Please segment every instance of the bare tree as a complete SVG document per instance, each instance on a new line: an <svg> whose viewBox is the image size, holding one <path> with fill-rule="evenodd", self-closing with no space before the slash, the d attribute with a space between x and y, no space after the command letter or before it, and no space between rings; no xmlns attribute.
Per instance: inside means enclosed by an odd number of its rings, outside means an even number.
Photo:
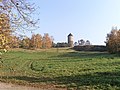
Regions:
<svg viewBox="0 0 120 90"><path fill-rule="evenodd" d="M9 18L11 24L11 28L13 29L10 29L14 31L17 30L24 30L29 29L34 26L36 25L37 21L38 20L34 20L32 17L33 12L34 14L35 8L34 4L31 4L27 1L29 0L1 0L0 9L0 13L2 13L6 14Z"/></svg>

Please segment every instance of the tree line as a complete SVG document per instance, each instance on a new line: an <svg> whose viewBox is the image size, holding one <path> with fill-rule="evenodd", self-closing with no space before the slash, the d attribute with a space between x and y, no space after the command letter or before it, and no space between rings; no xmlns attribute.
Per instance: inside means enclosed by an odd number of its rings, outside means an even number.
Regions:
<svg viewBox="0 0 120 90"><path fill-rule="evenodd" d="M11 29L9 18L7 14L2 13L1 15L0 13L0 46L1 50L3 47L3 49L8 48L24 48L28 49L33 48L33 49L38 48L40 49L45 48L51 48L53 43L53 37L49 36L49 34L47 33L43 34L45 35L43 36L39 34L34 34L30 37L32 38L27 37L23 37L17 36L14 35L12 30Z"/></svg>
<svg viewBox="0 0 120 90"><path fill-rule="evenodd" d="M23 31L30 30L31 32L30 28L35 27L38 20L34 20L31 16L32 12L33 14L35 10L34 4L31 4L24 0L0 0L0 48L4 48L3 49L8 47L13 48L44 48L48 48L52 47L53 42L53 38L50 37L49 34L44 34L46 35L42 36L39 34L33 34L31 38L25 37L24 38L18 37L13 35L13 32L18 31ZM119 53L120 51L120 30L116 29L118 28L113 28L109 34L107 34L106 43L107 48L110 53ZM84 41L82 40L81 40L77 43L80 45L84 45ZM89 45L91 43L88 41L85 42ZM67 45L66 43L65 45Z"/></svg>
<svg viewBox="0 0 120 90"><path fill-rule="evenodd" d="M14 35L10 36L10 38L11 42L9 42L8 47L11 48L17 48L32 49L38 49L51 48L53 44L53 38L51 36L50 37L48 33L45 33L44 36L43 36L39 34L33 34L31 38L27 37L21 37L23 38L15 36Z"/></svg>
<svg viewBox="0 0 120 90"><path fill-rule="evenodd" d="M84 39L80 39L80 41L79 39L77 43L76 41L74 44L76 47L77 45L82 46L87 45L91 45L91 42L88 40L85 41Z"/></svg>

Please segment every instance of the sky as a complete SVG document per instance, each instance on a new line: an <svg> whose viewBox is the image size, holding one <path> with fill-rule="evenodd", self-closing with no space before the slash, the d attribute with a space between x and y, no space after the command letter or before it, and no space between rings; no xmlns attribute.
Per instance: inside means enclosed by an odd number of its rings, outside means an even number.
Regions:
<svg viewBox="0 0 120 90"><path fill-rule="evenodd" d="M39 28L33 32L38 33L39 33L42 35L45 33L49 33L49 35L54 37L54 41L55 43L60 42L67 42L67 35L70 33L72 33L74 37L74 42L76 42L81 39L88 40L94 45L105 45L104 41L106 40L106 36L111 30L112 26L117 26L119 30L120 26L120 0L32 0L32 2L35 2L36 6L38 6L41 8L37 11L41 13L40 14L33 17L41 18L40 19Z"/></svg>

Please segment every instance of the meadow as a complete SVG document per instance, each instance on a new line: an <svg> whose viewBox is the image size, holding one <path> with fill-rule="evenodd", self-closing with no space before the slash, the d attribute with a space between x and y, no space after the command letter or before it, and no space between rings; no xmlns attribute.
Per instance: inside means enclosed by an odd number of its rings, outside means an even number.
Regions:
<svg viewBox="0 0 120 90"><path fill-rule="evenodd" d="M67 90L93 90L116 90L116 89L120 90L120 59L119 55L115 54L110 54L106 52L85 52L75 51L68 48L58 48L60 49L52 48L54 49L38 50L10 50L2 55L2 59L0 59L0 81L5 82L11 83L24 85L39 86L53 85L58 88L67 88Z"/></svg>

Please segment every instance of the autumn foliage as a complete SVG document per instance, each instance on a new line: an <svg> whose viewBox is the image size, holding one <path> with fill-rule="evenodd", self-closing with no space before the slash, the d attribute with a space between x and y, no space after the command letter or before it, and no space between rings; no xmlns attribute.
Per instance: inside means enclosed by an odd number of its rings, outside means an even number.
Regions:
<svg viewBox="0 0 120 90"><path fill-rule="evenodd" d="M50 37L48 33L45 33L43 37L43 38L42 42L43 41L42 47L43 45L43 48L51 48L52 46L52 42L53 42L51 37Z"/></svg>
<svg viewBox="0 0 120 90"><path fill-rule="evenodd" d="M37 35L33 34L31 39L30 42L30 47L33 48L40 48L38 49L42 48L42 36L39 34L35 34Z"/></svg>
<svg viewBox="0 0 120 90"><path fill-rule="evenodd" d="M0 48L6 48L10 40L10 38L9 38L11 33L10 26L9 18L6 14L2 13L1 15L0 13Z"/></svg>
<svg viewBox="0 0 120 90"><path fill-rule="evenodd" d="M117 30L117 28L113 28L109 34L107 34L106 44L107 48L110 53L119 53L120 51L120 30Z"/></svg>
<svg viewBox="0 0 120 90"><path fill-rule="evenodd" d="M28 49L32 48L35 49L40 48L38 49L46 48L50 48L52 47L53 39L49 36L48 32L47 34L46 32L42 38L42 35L38 34L33 34L31 38L26 37L20 38L18 37L20 36L16 36L12 34L12 31L10 26L9 17L5 14L0 14L0 48L1 48L5 49L6 47L13 48L23 48Z"/></svg>
<svg viewBox="0 0 120 90"><path fill-rule="evenodd" d="M11 49L12 48L18 48L31 49L40 49L47 48L51 48L53 43L53 39L50 37L48 33L47 34L43 34L45 35L43 36L39 34L33 34L31 38L25 37L24 37L21 39L15 36L12 37Z"/></svg>
<svg viewBox="0 0 120 90"><path fill-rule="evenodd" d="M34 5L29 3L28 1L24 0L0 0L0 49L6 49L4 48L8 47L12 48L17 47L17 48L21 46L21 42L24 46L22 47L30 47L30 42L29 38L25 38L22 40L15 36L16 35L12 35L14 31L15 34L17 31L22 32L28 31L32 31L32 29L37 27L36 25L39 19L35 20L36 19L32 18L33 13L34 13L34 15L36 10Z"/></svg>

